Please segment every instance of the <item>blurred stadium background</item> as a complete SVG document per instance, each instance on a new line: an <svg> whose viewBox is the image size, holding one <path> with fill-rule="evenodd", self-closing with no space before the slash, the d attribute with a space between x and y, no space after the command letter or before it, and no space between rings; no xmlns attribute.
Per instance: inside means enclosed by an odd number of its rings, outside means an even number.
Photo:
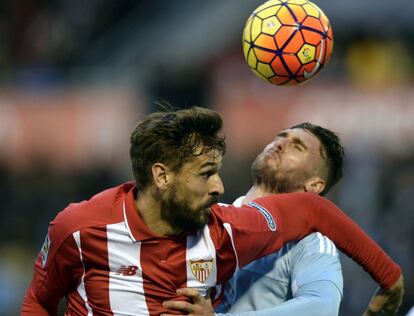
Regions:
<svg viewBox="0 0 414 316"><path fill-rule="evenodd" d="M260 149L271 140L278 130L308 120L339 132L347 149L345 177L329 196L371 235L405 270L406 294L401 314L406 314L414 303L414 58L414 29L412 25L414 2L408 0L380 1L376 0L314 1L329 17L334 29L334 53L328 66L314 79L302 86L287 88L274 87L256 78L243 60L241 38L246 17L264 0L179 0L175 1L103 0L74 1L70 0L2 0L0 4L0 237L0 314L6 316L19 314L21 299L31 278L33 262L41 246L50 220L70 202L82 200L103 189L131 179L127 139L138 120L157 107L153 101L165 100L182 107L195 104L216 109L224 115L228 149L222 174L226 190L223 200L229 202L246 191L250 183L249 165ZM342 256L345 285L341 316L361 315L376 285L360 267Z"/></svg>

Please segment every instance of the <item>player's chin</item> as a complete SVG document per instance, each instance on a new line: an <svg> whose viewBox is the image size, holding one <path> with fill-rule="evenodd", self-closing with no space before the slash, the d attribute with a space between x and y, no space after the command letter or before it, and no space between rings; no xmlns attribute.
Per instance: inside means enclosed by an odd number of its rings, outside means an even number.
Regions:
<svg viewBox="0 0 414 316"><path fill-rule="evenodd" d="M201 228L208 223L210 214L211 212L211 207L209 206L203 206L199 211L198 223L197 224L198 228Z"/></svg>

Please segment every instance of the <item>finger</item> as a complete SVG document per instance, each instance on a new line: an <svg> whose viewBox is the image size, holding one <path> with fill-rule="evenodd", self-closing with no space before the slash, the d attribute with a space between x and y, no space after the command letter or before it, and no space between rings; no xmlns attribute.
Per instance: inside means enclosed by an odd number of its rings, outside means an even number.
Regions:
<svg viewBox="0 0 414 316"><path fill-rule="evenodd" d="M177 294L181 295L186 296L194 300L201 298L201 296L198 290L193 288L181 288L176 290Z"/></svg>
<svg viewBox="0 0 414 316"><path fill-rule="evenodd" d="M163 307L169 309L182 311L187 312L191 312L193 304L190 303L185 301L167 301L163 302Z"/></svg>

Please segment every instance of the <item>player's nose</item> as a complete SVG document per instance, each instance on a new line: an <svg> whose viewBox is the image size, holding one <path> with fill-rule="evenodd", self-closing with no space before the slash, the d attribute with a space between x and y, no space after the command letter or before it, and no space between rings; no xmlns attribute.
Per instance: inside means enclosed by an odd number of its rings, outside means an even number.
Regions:
<svg viewBox="0 0 414 316"><path fill-rule="evenodd" d="M283 152L287 144L288 140L285 138L280 138L274 142L273 149L274 150L279 152Z"/></svg>
<svg viewBox="0 0 414 316"><path fill-rule="evenodd" d="M213 176L212 175L211 181L210 190L209 194L212 195L219 196L223 194L224 192L224 186L222 181L219 175L218 174Z"/></svg>

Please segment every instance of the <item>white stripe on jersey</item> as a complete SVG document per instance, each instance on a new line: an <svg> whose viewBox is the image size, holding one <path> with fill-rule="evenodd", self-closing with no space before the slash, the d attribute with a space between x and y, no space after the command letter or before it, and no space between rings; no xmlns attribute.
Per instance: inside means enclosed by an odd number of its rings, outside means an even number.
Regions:
<svg viewBox="0 0 414 316"><path fill-rule="evenodd" d="M315 233L317 234L319 241L319 247L320 253L325 253L330 254L334 256L337 256L337 250L335 245L330 239L323 235L319 232Z"/></svg>
<svg viewBox="0 0 414 316"><path fill-rule="evenodd" d="M77 289L77 291L82 299L84 300L85 306L88 312L87 316L91 316L93 315L92 310L88 302L87 296L86 293L84 280L85 274L85 268L83 263L81 245L80 237L80 233L81 232L77 231L73 233L73 235L74 239L79 251L81 261L83 266L83 273L81 279L81 281Z"/></svg>
<svg viewBox="0 0 414 316"><path fill-rule="evenodd" d="M130 229L127 218L126 213L125 199L123 202L123 214L126 225L126 228L131 238L134 242L136 241Z"/></svg>
<svg viewBox="0 0 414 316"><path fill-rule="evenodd" d="M326 241L327 247L327 253L332 254L332 248L333 244L324 236L324 240Z"/></svg>
<svg viewBox="0 0 414 316"><path fill-rule="evenodd" d="M208 290L216 285L217 279L216 250L210 234L208 225L205 226L202 233L199 232L195 235L187 235L186 256L187 286L188 287L199 289L201 296L207 296ZM198 278L204 279L207 277L204 283L196 278L191 269L191 261L205 260L209 260L213 258L212 266L209 274L204 269L198 273L204 274Z"/></svg>
<svg viewBox="0 0 414 316"><path fill-rule="evenodd" d="M334 243L330 240L329 241L331 242L333 250L333 254L334 256L338 256L337 249Z"/></svg>
<svg viewBox="0 0 414 316"><path fill-rule="evenodd" d="M130 237L130 233L125 222L107 225L107 234L108 260L110 272L109 273L109 297L111 309L114 315L149 315L145 299L145 295L143 285L142 270L140 262L140 257L141 243L132 241Z"/></svg>
<svg viewBox="0 0 414 316"><path fill-rule="evenodd" d="M316 233L319 240L319 249L320 253L324 253L325 251L325 246L322 234L319 232Z"/></svg>

